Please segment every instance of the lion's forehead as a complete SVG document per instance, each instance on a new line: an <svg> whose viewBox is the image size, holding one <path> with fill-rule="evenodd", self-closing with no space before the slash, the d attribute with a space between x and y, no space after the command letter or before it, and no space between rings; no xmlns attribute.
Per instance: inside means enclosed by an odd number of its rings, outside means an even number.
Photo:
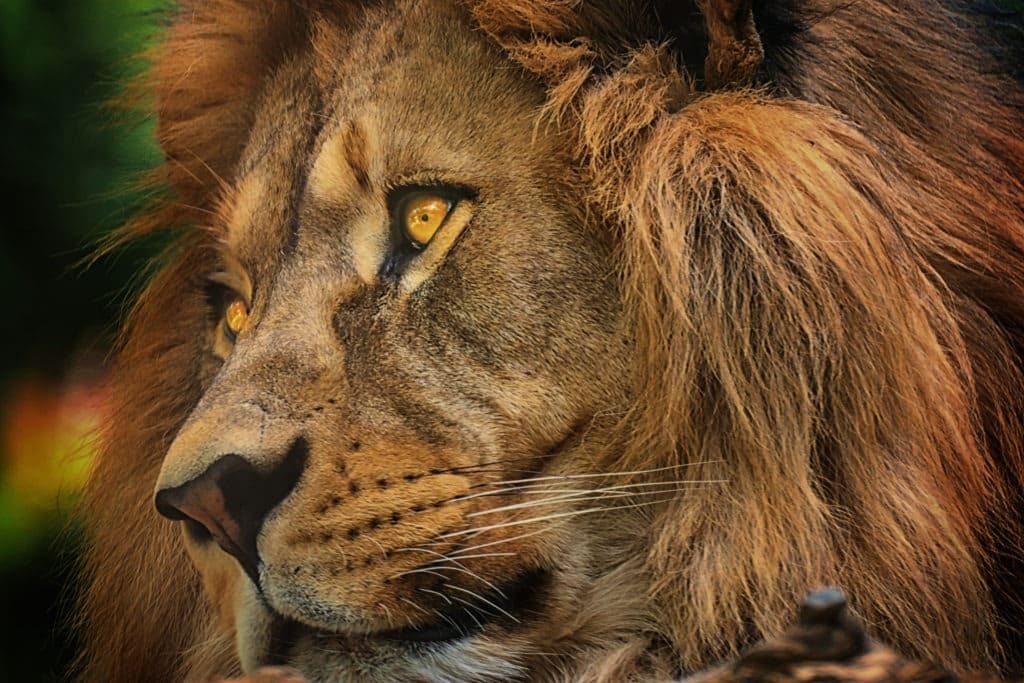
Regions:
<svg viewBox="0 0 1024 683"><path fill-rule="evenodd" d="M230 248L249 255L249 262L273 260L277 252L266 247L294 241L297 233L328 238L315 248L334 247L366 281L383 245L355 221L353 229L339 236L338 217L379 221L385 189L410 178L467 179L482 192L547 189L566 180L567 143L537 123L544 90L485 39L451 3L408 3L366 10L363 20L342 26L326 20L319 22L309 46L277 69L267 82L256 106L255 120L232 187L226 194L222 221Z"/></svg>

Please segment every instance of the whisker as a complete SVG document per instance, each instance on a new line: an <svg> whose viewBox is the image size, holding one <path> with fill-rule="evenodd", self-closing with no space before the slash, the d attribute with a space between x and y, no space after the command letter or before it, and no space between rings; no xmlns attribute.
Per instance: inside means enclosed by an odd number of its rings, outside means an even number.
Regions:
<svg viewBox="0 0 1024 683"><path fill-rule="evenodd" d="M621 477L646 475L673 470L684 469L705 464L723 462L722 458L713 460L702 461L662 467L622 472L566 474L545 475L519 479L506 480L495 482L487 482L487 484L492 485L535 484L539 482L553 480L574 480Z"/></svg>
<svg viewBox="0 0 1024 683"><path fill-rule="evenodd" d="M413 601L401 596L400 595L399 599L425 614L431 614L428 610L419 605Z"/></svg>
<svg viewBox="0 0 1024 683"><path fill-rule="evenodd" d="M459 473L481 469L501 469L501 465L545 459L552 456L548 454L538 454L512 458L499 459L492 461L467 465L456 466L445 468L435 468L428 472L427 475L438 475L442 474ZM519 470L523 472L531 472L536 470Z"/></svg>
<svg viewBox="0 0 1024 683"><path fill-rule="evenodd" d="M471 552L502 543L511 542L523 539L549 531L548 527L539 529L516 535L503 539L472 545L451 553L452 557L461 558L463 553Z"/></svg>
<svg viewBox="0 0 1024 683"><path fill-rule="evenodd" d="M371 536L366 534L366 537L376 545L380 549L382 556L382 560L387 561L388 559L388 555L386 550L382 544Z"/></svg>
<svg viewBox="0 0 1024 683"><path fill-rule="evenodd" d="M445 554L425 548L420 547L408 548L407 551L423 552L437 556L437 559L424 566L429 568L442 569L447 568L460 570L475 578L494 590L503 597L507 597L493 584L463 565L460 560L466 558L452 558ZM451 563L456 566L448 567L438 563L445 562Z"/></svg>
<svg viewBox="0 0 1024 683"><path fill-rule="evenodd" d="M455 590L468 594L480 601L488 605L503 615L514 621L515 623L519 623L519 619L518 619L507 611L486 598L467 589L451 584L446 584L446 587ZM453 599L457 600L459 599L453 595Z"/></svg>
<svg viewBox="0 0 1024 683"><path fill-rule="evenodd" d="M415 602L404 597L399 596L399 599L408 604L414 608L425 614L429 617L432 613ZM406 615L406 620L410 628L415 628L417 626L412 618Z"/></svg>
<svg viewBox="0 0 1024 683"><path fill-rule="evenodd" d="M442 577L446 581L449 577L437 572L452 571L462 573L467 575L481 582L503 598L507 597L500 589L491 582L475 573L463 567L447 565L432 565L429 567L422 567L416 568L402 572L391 578L395 579L402 578L413 574L424 573Z"/></svg>
<svg viewBox="0 0 1024 683"><path fill-rule="evenodd" d="M453 604L452 600L442 592L421 587L417 589L422 592L433 594L445 600L448 605Z"/></svg>
<svg viewBox="0 0 1024 683"><path fill-rule="evenodd" d="M479 607L467 601L456 596L452 596L452 599L468 607L469 609L464 610L465 614L470 617L479 629L483 630L483 625L475 616L474 612L480 609Z"/></svg>
<svg viewBox="0 0 1024 683"><path fill-rule="evenodd" d="M574 488L558 489L550 488L555 484L549 483L532 484L513 486L495 491L487 491L455 497L444 502L459 502L476 498L506 495L517 493L533 495L547 493L594 493L602 491L607 491L672 486L677 486L685 484L704 484L727 483L727 479L699 479L689 480L683 479L670 481L652 482L640 482L601 487L592 489L584 488Z"/></svg>
<svg viewBox="0 0 1024 683"><path fill-rule="evenodd" d="M425 553L430 554L437 557L447 559L446 555L442 553L419 546L415 546L411 547L401 548L394 551L395 552L421 552Z"/></svg>
<svg viewBox="0 0 1024 683"><path fill-rule="evenodd" d="M665 502L671 502L672 497L626 505L601 507L569 511L519 520L515 520L476 528L442 534L438 538L452 538L497 529L547 521L589 514L656 505Z"/></svg>
<svg viewBox="0 0 1024 683"><path fill-rule="evenodd" d="M554 489L550 487L565 480L574 481L595 478L618 476L614 474L581 474L579 475L548 475L523 479L486 482L470 485L470 489L499 486L504 488L468 494L461 494L438 500L434 502L440 504L465 501L483 497L501 497L519 494L538 493L567 493L575 491L594 491L631 488L639 488L688 484L712 484L727 483L729 479L683 479L653 482L638 482L602 487L595 489Z"/></svg>
<svg viewBox="0 0 1024 683"><path fill-rule="evenodd" d="M463 627L452 619L443 613L439 610L435 609L434 612L443 620L458 631L462 636L468 635Z"/></svg>
<svg viewBox="0 0 1024 683"><path fill-rule="evenodd" d="M724 462L722 458L666 466L659 468L653 468L623 472L610 472L567 474L551 474L540 476L529 476L524 479L528 481L536 481L548 478L622 477L649 474L665 471L688 468L708 464ZM532 459L539 456L530 456L532 457L503 460L486 463L456 467L438 471L436 473L484 473L494 471L499 471L505 473L520 473L530 475L539 475L539 470L521 470L502 467L502 463L509 463L527 459ZM479 485L511 483L524 480L507 480L495 482L485 482Z"/></svg>
<svg viewBox="0 0 1024 683"><path fill-rule="evenodd" d="M379 607L383 610L386 616L388 623L390 624L394 623L394 620L390 610L387 605L381 602L378 602L377 605Z"/></svg>
<svg viewBox="0 0 1024 683"><path fill-rule="evenodd" d="M447 581L449 577L439 572L420 567L402 572L395 575L390 578L395 579L401 578L407 575L417 573L422 573L434 576L446 581Z"/></svg>
<svg viewBox="0 0 1024 683"><path fill-rule="evenodd" d="M460 555L456 558L446 556L445 558L432 561L432 562L427 566L446 561L463 560L467 559L493 557L508 557L515 556L519 553L511 552L496 552L494 553L484 553L469 555Z"/></svg>
<svg viewBox="0 0 1024 683"><path fill-rule="evenodd" d="M580 490L574 493L569 493L539 500L533 500L477 511L464 515L468 518L512 510L570 502L576 503L581 502L589 502L620 498L636 498L662 494L682 492L690 489L674 486L670 488L662 488L646 491L630 491Z"/></svg>

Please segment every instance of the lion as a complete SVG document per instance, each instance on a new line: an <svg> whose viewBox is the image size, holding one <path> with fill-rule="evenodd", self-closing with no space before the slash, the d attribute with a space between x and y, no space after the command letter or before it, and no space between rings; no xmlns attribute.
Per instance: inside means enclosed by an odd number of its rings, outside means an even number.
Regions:
<svg viewBox="0 0 1024 683"><path fill-rule="evenodd" d="M783 632L799 599L817 586L840 585L871 635L906 655L957 671L1024 667L1021 530L1024 483L1024 95L1007 74L988 18L951 2L536 0L182 0L174 12L147 76L164 160L154 179L168 190L118 240L161 231L174 237L125 323L105 426L81 513L88 535L80 603L81 675L95 681L212 680L284 664L315 681L668 681L695 673Z"/></svg>

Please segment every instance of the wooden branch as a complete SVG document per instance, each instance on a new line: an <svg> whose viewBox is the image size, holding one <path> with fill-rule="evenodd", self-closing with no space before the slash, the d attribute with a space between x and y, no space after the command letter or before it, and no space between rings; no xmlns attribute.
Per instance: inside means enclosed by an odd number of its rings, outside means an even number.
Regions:
<svg viewBox="0 0 1024 683"><path fill-rule="evenodd" d="M859 683L996 683L1001 679L980 673L958 678L935 664L909 661L888 648L872 641L868 638L862 621L852 613L841 591L833 588L812 593L802 604L797 624L779 638L757 645L737 660L719 668L685 678L682 683L749 683L756 680L766 683L848 682Z"/></svg>

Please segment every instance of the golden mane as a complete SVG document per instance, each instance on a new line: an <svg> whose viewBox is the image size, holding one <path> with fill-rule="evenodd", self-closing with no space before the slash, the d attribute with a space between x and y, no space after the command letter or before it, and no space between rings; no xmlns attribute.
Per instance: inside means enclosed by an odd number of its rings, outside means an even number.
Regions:
<svg viewBox="0 0 1024 683"><path fill-rule="evenodd" d="M1024 486L1024 188L1023 95L988 55L980 25L935 2L753 2L765 56L758 86L707 91L694 59L676 46L704 33L697 5L616 0L570 3L535 0L470 0L479 25L549 89L542 125L560 126L576 135L578 162L588 176L585 207L617 230L621 273L637 333L636 400L606 468L623 472L692 463L699 479L729 479L729 488L692 489L652 524L647 569L657 578L655 602L666 607L658 628L685 661L709 664L759 636L779 632L807 586L838 582L876 633L908 654L958 667L1004 667L1008 623L1021 606L992 602L1010 568L1021 571L1021 491ZM179 283L198 279L212 237L186 231L132 313L113 381L115 398L81 513L90 533L81 604L84 669L89 680L172 680L184 659L229 657L232 642L201 630L213 622L173 525L152 511L151 493L164 451L201 391L194 336L163 313L202 306L181 298ZM126 235L193 222L216 207L218 185L231 177L255 96L265 75L324 21L341 22L347 4L191 0L181 4L151 73L165 164L160 173L176 196L127 229Z"/></svg>

